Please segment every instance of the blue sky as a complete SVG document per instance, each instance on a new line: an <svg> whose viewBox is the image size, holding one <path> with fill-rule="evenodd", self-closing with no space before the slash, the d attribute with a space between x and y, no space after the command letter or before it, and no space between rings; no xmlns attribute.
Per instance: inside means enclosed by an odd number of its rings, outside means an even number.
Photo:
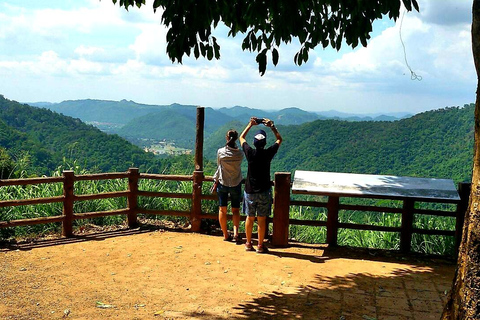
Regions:
<svg viewBox="0 0 480 320"><path fill-rule="evenodd" d="M58 0L0 1L0 93L9 99L24 102L56 102L79 99L128 100L149 104L189 104L218 108L239 105L253 108L274 109L297 107L311 111L337 110L342 112L359 113L419 112L475 102L476 77L471 50L471 0L418 0L421 13L411 12L404 16L401 32L409 65L422 80L411 80L411 74L406 64L400 36L400 19L395 23L388 19L377 21L367 48L360 47L353 50L345 46L340 52L330 49L317 48L310 56L308 63L299 67L293 64L294 53L300 48L297 44L282 45L280 49L280 61L277 67L270 66L263 77L259 76L254 54L241 51L241 38L228 38L224 28L218 28L215 33L221 47L220 61L186 58L182 65L171 63L165 52L166 29L160 25L161 12L153 13L151 0L141 9L133 8L128 12L108 0Z"/></svg>

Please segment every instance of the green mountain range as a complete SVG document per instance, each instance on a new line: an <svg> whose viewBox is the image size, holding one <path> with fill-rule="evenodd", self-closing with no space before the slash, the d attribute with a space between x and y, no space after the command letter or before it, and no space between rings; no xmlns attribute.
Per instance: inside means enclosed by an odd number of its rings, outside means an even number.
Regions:
<svg viewBox="0 0 480 320"><path fill-rule="evenodd" d="M306 170L413 176L436 178L451 178L457 182L470 180L473 156L474 104L461 107L453 107L426 112L397 121L366 121L358 122L334 120L315 120L296 125L277 125L284 141L272 164L272 171L285 171ZM16 165L26 159L30 165L30 174L48 175L66 161L76 161L84 168L102 172L123 171L132 166L140 167L142 171L157 172L169 172L169 167L176 172L180 169L192 172L193 162L192 156L161 158L146 152L117 135L106 133L77 119L59 114L43 107L39 108L9 100L0 95L0 166L4 161L6 153ZM124 126L125 132L139 139L152 136L158 139L172 139L186 144L195 139L195 126L196 112L194 106L183 106L174 104L140 116L136 113ZM236 107L228 110L205 108L205 131L204 154L207 160L205 174L213 174L217 149L225 144L225 132L232 127L241 133L253 110ZM277 114L256 110L253 115L261 117L268 115L279 124L280 110ZM290 111L299 116L306 115L301 109L284 109L282 114L292 119ZM269 142L273 142L273 136L267 128ZM253 139L249 134L248 141ZM128 112L122 118L126 119Z"/></svg>
<svg viewBox="0 0 480 320"><path fill-rule="evenodd" d="M142 148L147 147L153 141L165 141L173 143L179 147L190 149L194 148L195 137L194 133L196 122L196 106L174 104L168 105L147 105L125 100L120 101L88 100L72 100L59 103L48 103L44 102L32 103L30 105L46 108L65 115L80 119L95 126L108 133L116 133ZM276 111L255 109L238 106L230 108L223 108L217 109L205 108L205 136L207 137L223 125L233 121L248 122L251 116L270 119L281 125L298 125L320 119L344 119L350 121L393 121L410 115L406 114L361 116L334 112L319 113L309 112L293 107Z"/></svg>
<svg viewBox="0 0 480 320"><path fill-rule="evenodd" d="M452 179L457 182L470 181L472 172L474 125L474 103L460 107L453 107L420 113L412 117L393 122L375 122L371 121L355 122L332 120L318 120L300 125L277 126L284 140L272 163L272 171L287 171L304 170L355 173L409 176ZM231 128L241 132L246 124L232 122L224 126L218 132L206 138L204 155L210 159L215 159L217 148L225 144L225 132ZM268 143L273 143L273 133L267 128L259 126L266 130ZM254 132L259 128L254 128L250 131L247 141L252 143Z"/></svg>
<svg viewBox="0 0 480 320"><path fill-rule="evenodd" d="M272 168L279 171L306 170L412 176L435 178L448 178L460 182L471 180L474 138L474 103L460 107L453 107L421 113L409 118L393 122L351 122L330 120L310 122L299 126L288 126L278 128L285 139Z"/></svg>
<svg viewBox="0 0 480 320"><path fill-rule="evenodd" d="M83 168L98 172L106 172L125 171L130 167L138 167L145 171L159 172L168 168L172 163L172 159L160 159L123 139L117 135L111 135L103 132L91 125L86 124L80 120L62 115L47 109L34 107L9 100L0 95L0 149L6 150L17 169L22 162L28 162L29 175L51 175L53 171L66 162L71 164L75 162ZM191 159L178 159L178 161L189 167L193 166ZM176 164L177 169L182 167Z"/></svg>

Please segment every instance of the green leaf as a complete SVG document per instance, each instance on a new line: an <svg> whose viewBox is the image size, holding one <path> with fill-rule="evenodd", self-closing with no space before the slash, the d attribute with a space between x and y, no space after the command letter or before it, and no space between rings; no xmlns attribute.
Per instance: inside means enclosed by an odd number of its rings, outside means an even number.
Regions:
<svg viewBox="0 0 480 320"><path fill-rule="evenodd" d="M361 36L360 39L361 42L364 47L367 47L367 37L365 36Z"/></svg>
<svg viewBox="0 0 480 320"><path fill-rule="evenodd" d="M257 38L253 32L252 31L250 38L251 36L251 45L252 43L251 50L256 52L257 48L258 43Z"/></svg>
<svg viewBox="0 0 480 320"><path fill-rule="evenodd" d="M212 37L213 41L213 47L215 59L220 59L220 47L217 42L215 37Z"/></svg>
<svg viewBox="0 0 480 320"><path fill-rule="evenodd" d="M300 43L302 44L304 43L306 39L308 34L307 33L306 31L302 30L301 30L298 35Z"/></svg>
<svg viewBox="0 0 480 320"><path fill-rule="evenodd" d="M339 34L337 37L335 45L335 48L338 50L340 50L343 38L342 34Z"/></svg>
<svg viewBox="0 0 480 320"><path fill-rule="evenodd" d="M302 57L303 55L303 61L306 62L307 62L309 57L308 50L309 49L305 48L301 51L303 51Z"/></svg>
<svg viewBox="0 0 480 320"><path fill-rule="evenodd" d="M194 50L194 55L196 59L198 59L200 55L200 51L198 43L196 45L195 43Z"/></svg>
<svg viewBox="0 0 480 320"><path fill-rule="evenodd" d="M272 51L272 61L275 67L278 64L279 56L278 50L275 47Z"/></svg>
<svg viewBox="0 0 480 320"><path fill-rule="evenodd" d="M414 8L418 11L420 11L419 6L417 2L417 0L412 0Z"/></svg>
<svg viewBox="0 0 480 320"><path fill-rule="evenodd" d="M153 6L154 9L156 9L161 6L162 0L155 0Z"/></svg>
<svg viewBox="0 0 480 320"><path fill-rule="evenodd" d="M207 49L207 58L208 60L212 60L214 55L213 50L214 49L210 46L208 46Z"/></svg>
<svg viewBox="0 0 480 320"><path fill-rule="evenodd" d="M245 50L250 48L251 43L249 37L247 37L249 36L245 37L242 43L242 50Z"/></svg>
<svg viewBox="0 0 480 320"><path fill-rule="evenodd" d="M265 49L255 57L259 67L259 72L262 77L265 74L267 62L266 49Z"/></svg>

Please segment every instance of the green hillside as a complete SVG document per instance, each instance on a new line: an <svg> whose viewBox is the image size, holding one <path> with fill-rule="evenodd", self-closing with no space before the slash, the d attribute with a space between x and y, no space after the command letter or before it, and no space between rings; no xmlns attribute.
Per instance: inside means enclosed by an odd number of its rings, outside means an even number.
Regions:
<svg viewBox="0 0 480 320"><path fill-rule="evenodd" d="M456 181L470 181L473 155L474 103L463 107L454 107L421 113L413 117L394 122L352 122L329 120L321 120L297 126L280 127L279 130L284 138L284 142L273 164L273 168L277 171L312 170L320 171L401 175L438 178L450 178Z"/></svg>
<svg viewBox="0 0 480 320"><path fill-rule="evenodd" d="M28 159L30 175L48 175L66 160L71 163L75 161L83 168L98 172L105 172L124 171L131 167L138 167L143 171L161 172L174 163L169 159L160 160L152 154L147 153L117 135L109 135L90 125L87 125L78 119L64 116L46 109L37 108L6 99L0 95L0 147L5 148L13 160ZM183 165L175 165L179 168L188 162L188 166L193 167L193 160L185 157L177 160Z"/></svg>
<svg viewBox="0 0 480 320"><path fill-rule="evenodd" d="M124 100L118 101L99 100L91 99L86 99L84 100L70 100L57 103L30 103L30 105L48 109L64 115L80 119L85 122L97 122L117 124L123 125L127 123L135 117L146 115L146 114L160 110L164 106L157 106L141 104L131 101Z"/></svg>
<svg viewBox="0 0 480 320"><path fill-rule="evenodd" d="M183 106L179 105L172 105L172 107L166 108L164 110L142 116L134 119L120 129L116 131L117 134L137 144L141 144L138 139L153 139L158 141L165 140L170 142L174 142L177 146L194 150L196 131L196 107ZM207 136L215 131L225 123L231 121L232 118L211 108L205 108L205 135Z"/></svg>
<svg viewBox="0 0 480 320"><path fill-rule="evenodd" d="M422 113L413 117L393 122L384 122L370 121L356 122L333 120L319 120L296 126L278 126L284 141L272 164L272 171L286 171L305 170L373 174L397 175L453 179L458 182L470 181L473 155L474 103L463 107L453 107ZM229 122L205 140L204 154L208 159L215 160L217 149L225 144L225 132L232 128L241 133L246 123L238 122ZM253 135L257 128L253 128L247 138L248 143L253 140ZM273 143L273 134L266 128L269 143Z"/></svg>

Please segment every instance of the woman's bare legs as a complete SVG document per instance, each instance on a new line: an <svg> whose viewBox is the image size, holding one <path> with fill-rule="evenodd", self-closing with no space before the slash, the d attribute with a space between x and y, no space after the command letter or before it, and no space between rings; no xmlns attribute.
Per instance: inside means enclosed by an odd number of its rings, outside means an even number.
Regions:
<svg viewBox="0 0 480 320"><path fill-rule="evenodd" d="M220 207L219 208L219 223L223 233L225 241L229 236L227 226L227 208L226 206L222 206Z"/></svg>

